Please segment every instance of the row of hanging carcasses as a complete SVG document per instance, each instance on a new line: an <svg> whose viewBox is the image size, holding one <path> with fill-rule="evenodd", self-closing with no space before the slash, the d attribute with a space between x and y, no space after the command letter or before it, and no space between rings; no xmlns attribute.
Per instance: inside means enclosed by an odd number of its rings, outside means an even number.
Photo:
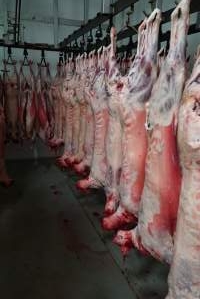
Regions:
<svg viewBox="0 0 200 299"><path fill-rule="evenodd" d="M65 92L62 82L66 81L66 69L69 73L69 63L72 70L73 70L74 60L70 58L70 62L65 65L59 62L56 74L54 78L51 77L49 63L38 64L38 73L36 76L33 70L33 63L30 59L20 63L19 70L18 69L16 60L9 59L3 61L4 68L3 75L0 79L1 91L1 103L3 107L6 121L7 141L19 142L25 139L30 139L34 140L37 135L47 143L52 137L57 143L51 142L49 144L52 148L62 145L64 137L63 137L66 118L64 107L60 100ZM125 73L127 66L132 58L125 58L119 59L121 71Z"/></svg>
<svg viewBox="0 0 200 299"><path fill-rule="evenodd" d="M126 76L121 76L115 56L116 31L111 29L111 46L78 57L75 62L71 60L59 71L54 84L48 84L48 80L38 80L36 86L36 120L35 130L41 138L47 141L48 145L55 148L64 143L64 154L56 161L63 167L73 167L75 171L84 175L89 172L87 178L78 182L77 186L82 190L89 188L104 188L107 198L103 223L103 228L111 230L119 230L114 241L121 246L122 252L126 253L134 246L144 253L171 264L169 299L195 299L200 297L198 279L200 270L198 201L198 197L199 159L199 140L198 136L199 120L199 53L191 76L186 83L186 39L188 24L190 0L182 0L173 12L169 53L166 57L157 52L159 27L162 15L157 8L141 25L138 32L138 46L136 55ZM177 147L177 122L179 126L179 151ZM185 83L185 90L181 108L179 114L179 107ZM178 223L176 226L178 205L180 206ZM127 224L135 227L130 230L125 229ZM180 168L179 157L182 163Z"/></svg>
<svg viewBox="0 0 200 299"><path fill-rule="evenodd" d="M57 81L64 77L64 73L60 74L59 72L64 72L64 68L58 66L58 72L53 80L50 74L50 68L48 63L42 64L38 64L38 72L37 77L34 73L33 68L33 62L27 60L25 65L22 61L18 71L17 68L17 62L11 59L3 61L4 66L3 75L1 79L1 90L2 88L1 102L4 109L6 124L6 137L7 141L19 142L25 139L30 139L34 140L37 135L46 142L49 139L54 135L55 125L54 102L55 96L54 87L59 85Z"/></svg>
<svg viewBox="0 0 200 299"><path fill-rule="evenodd" d="M155 10L141 25L138 32L138 46L136 55L125 77L121 75L115 56L116 42L116 33L113 27L111 31L111 45L88 55L77 56L75 65L70 60L66 67L66 77L63 82L62 98L59 102L62 106L58 120L62 119L62 110L65 116L63 135L61 139L54 138L48 143L54 146L64 142L64 153L57 161L61 167L71 167L80 174L87 175L85 179L79 181L76 186L83 191L89 188L104 188L106 195L106 201L104 218L102 223L104 229L113 230L119 230L114 240L121 248L125 255L133 246L146 254L150 254L156 258L172 265L169 282L170 287L168 298L179 299L200 298L200 289L198 278L200 273L199 228L200 223L198 201L192 201L199 198L198 184L200 179L199 172L200 143L198 133L200 128L199 113L199 98L200 94L199 81L199 51L192 74L187 77L186 48L190 0L182 0L172 14L170 46L166 57L162 55L164 51L157 52L161 15L159 10ZM179 125L179 148L177 148L177 125ZM179 108L184 86L185 89L180 111ZM133 228L128 230L126 226L130 224ZM178 206L179 216L177 224Z"/></svg>
<svg viewBox="0 0 200 299"><path fill-rule="evenodd" d="M5 160L5 139L6 129L5 118L4 113L3 104L0 100L0 184L1 184L6 187L9 187L13 182L13 181L9 176L6 169ZM3 99L3 86L4 85L0 84L0 99Z"/></svg>

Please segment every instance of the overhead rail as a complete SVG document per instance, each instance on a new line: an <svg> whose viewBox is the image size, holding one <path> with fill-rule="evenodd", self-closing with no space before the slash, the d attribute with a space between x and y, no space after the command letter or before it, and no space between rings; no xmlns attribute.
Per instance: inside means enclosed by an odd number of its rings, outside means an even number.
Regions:
<svg viewBox="0 0 200 299"><path fill-rule="evenodd" d="M113 13L98 13L95 18L94 18L90 20L84 25L83 25L78 29L76 30L70 35L61 42L60 45L62 48L66 46L80 37L84 35L90 31L91 30L96 28L101 24L109 20L114 16L118 14L122 11L126 9L128 7L139 1L140 0L119 0L112 4L111 5L111 12Z"/></svg>
<svg viewBox="0 0 200 299"><path fill-rule="evenodd" d="M59 47L57 48L54 47L54 45L42 44L34 44L30 43L18 44L10 44L10 43L8 44L2 41L0 43L0 47L15 48L27 49L32 50L40 50L51 51L58 52L62 50Z"/></svg>
<svg viewBox="0 0 200 299"><path fill-rule="evenodd" d="M112 5L111 3L112 13L114 15L120 14L119 13L132 5L134 5L137 1L138 3L138 0L134 1L136 0L119 0L114 3Z"/></svg>
<svg viewBox="0 0 200 299"><path fill-rule="evenodd" d="M120 53L129 51L137 48L137 42L138 41L134 42L129 46L129 44L118 47L117 48L117 53ZM188 35L197 34L195 33L200 33L200 26L197 26L196 23L191 25L190 26L188 31ZM170 30L163 33L161 33L159 38L159 42L165 42L165 41L169 42L170 38Z"/></svg>
<svg viewBox="0 0 200 299"><path fill-rule="evenodd" d="M87 25L82 26L77 30L66 38L63 42L60 43L60 47L63 51L67 51L73 52L71 45L73 41L76 42L79 37L83 36L87 33L96 28L100 25L128 7L132 6L140 0L119 0L111 5L112 9L111 8L112 13L108 14L98 13L94 19L88 21ZM128 28L119 32L117 36L117 41L119 41L128 38L137 34L137 30L134 30L130 28ZM162 20L161 25L170 22L171 14L175 8L162 12ZM200 11L200 0L191 0L190 9L190 14ZM162 25L161 27L160 42L167 40L169 37L169 32L162 33ZM107 36L101 40L100 44L98 40L98 45L107 45ZM199 32L198 28L192 28L195 26L191 26L191 34ZM95 44L90 44L89 49L94 49L98 46ZM134 29L138 29L140 23L134 25ZM137 43L133 43L134 47L135 47ZM156 4L159 4L159 1L156 1ZM122 49L126 46L122 46L121 49ZM77 51L77 48L74 50Z"/></svg>
<svg viewBox="0 0 200 299"><path fill-rule="evenodd" d="M93 19L88 21L86 25L82 25L79 29L75 31L60 43L60 47L64 48L66 46L80 37L84 35L90 31L91 30L97 27L101 24L105 22L110 19L111 15L112 14L104 13L98 13L96 17Z"/></svg>
<svg viewBox="0 0 200 299"><path fill-rule="evenodd" d="M134 35L137 33L130 29L126 29L126 30L122 32L117 35L117 40L119 41ZM174 9L174 8L171 9L164 12L162 12L162 20L161 25L166 23L170 22L171 15ZM190 14L200 11L200 1L198 0L192 0L190 6ZM134 26L137 29L139 27L140 23Z"/></svg>
<svg viewBox="0 0 200 299"><path fill-rule="evenodd" d="M190 25L188 32L188 35L194 34L200 32L200 1L198 0L192 0L190 6L190 14L192 14L197 12L197 19L195 24ZM119 41L127 38L132 39L133 35L137 35L137 30L139 26L142 23L138 23L131 28L131 26L128 28L119 32L117 35L117 41ZM125 52L131 52L129 51L137 48L137 41L135 42L129 41L128 45L124 45L116 48L118 53ZM162 12L162 20L161 25L170 22L171 15L175 7L171 9L164 12ZM162 32L162 25L160 29L159 43L167 41L169 44L170 35L170 31ZM105 37L102 41L101 45L105 46L107 41ZM91 49L95 49L95 45L92 46Z"/></svg>
<svg viewBox="0 0 200 299"><path fill-rule="evenodd" d="M84 40L82 41L83 43L82 47L79 46L77 42L78 37L84 36L86 33L90 32L91 36L92 29L97 28L103 23L108 20L112 19L112 16L116 14L140 0L120 0L111 5L113 10L113 14L98 13L94 19L88 21L86 25L82 26L66 39L60 43L58 47L54 47L54 45L44 44L39 44L25 43L21 44L19 43L7 44L2 40L0 40L0 47L20 48L24 49L35 50L41 50L58 52L71 53L82 53L84 50ZM128 38L130 39L129 44L117 48L118 53L132 50L137 47L137 42L130 41L132 37L137 34L137 30L140 24L140 23L133 26L134 30L130 27L126 29L119 32L117 36L117 41L124 40L122 39ZM197 12L198 14L196 23L191 25L188 32L189 35L194 34L200 32L200 0L191 0L190 10L190 14ZM95 49L96 49L102 45L107 45L108 41L107 36L95 42L91 42L90 46L87 50L89 51ZM171 14L175 8L162 12L162 25L170 21ZM162 26L160 32L159 42L169 41L170 35L170 31L162 33ZM72 46L72 41L75 43Z"/></svg>

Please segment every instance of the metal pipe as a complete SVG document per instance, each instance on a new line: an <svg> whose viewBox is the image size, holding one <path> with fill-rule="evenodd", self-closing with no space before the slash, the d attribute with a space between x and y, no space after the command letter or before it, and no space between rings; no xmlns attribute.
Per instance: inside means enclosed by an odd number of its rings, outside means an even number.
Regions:
<svg viewBox="0 0 200 299"><path fill-rule="evenodd" d="M18 9L18 0L16 0L15 3L15 16L14 31L14 40L15 44L16 42L17 38L16 40L17 34L17 23Z"/></svg>
<svg viewBox="0 0 200 299"><path fill-rule="evenodd" d="M101 0L101 12L104 13L105 11L105 0Z"/></svg>
<svg viewBox="0 0 200 299"><path fill-rule="evenodd" d="M113 14L112 13L114 12L113 1L115 0L110 0L109 11L109 13Z"/></svg>
<svg viewBox="0 0 200 299"><path fill-rule="evenodd" d="M21 0L19 0L19 2L18 6L19 4L18 9L18 21L17 26L18 24L18 30L17 35L18 33L17 37L17 41L19 44L20 38L20 29L21 15Z"/></svg>
<svg viewBox="0 0 200 299"><path fill-rule="evenodd" d="M58 44L58 33L59 29L58 16L58 0L54 0L53 3L53 7L54 23L54 46L56 47Z"/></svg>
<svg viewBox="0 0 200 299"><path fill-rule="evenodd" d="M8 30L8 14L7 1L5 0L3 0L3 9L2 11L4 12L3 19L4 32L5 34Z"/></svg>
<svg viewBox="0 0 200 299"><path fill-rule="evenodd" d="M20 49L24 49L24 47L27 49L41 51L43 48L46 51L59 52L63 50L60 47L58 48L53 47L53 45L49 45L47 44L43 46L40 45L42 44L34 44L26 43L22 45L23 44L11 44L1 43L0 41L0 49L2 46L5 50L8 47ZM3 56L6 57L6 54Z"/></svg>
<svg viewBox="0 0 200 299"><path fill-rule="evenodd" d="M84 23L86 24L88 22L88 18L89 6L89 0L84 0Z"/></svg>

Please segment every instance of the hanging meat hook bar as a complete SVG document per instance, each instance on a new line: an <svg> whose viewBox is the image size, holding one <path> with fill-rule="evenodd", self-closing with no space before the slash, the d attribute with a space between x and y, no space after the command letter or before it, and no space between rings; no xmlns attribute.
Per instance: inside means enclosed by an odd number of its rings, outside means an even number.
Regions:
<svg viewBox="0 0 200 299"><path fill-rule="evenodd" d="M61 49L73 52L73 49L70 50L69 44L76 39L86 34L92 30L92 29L96 28L101 24L108 20L110 20L117 14L128 7L128 6L133 7L134 4L140 0L131 0L129 1L117 1L111 5L111 9L112 13L108 14L103 14L99 13L93 20L89 20L88 23L77 30L62 42L60 44ZM137 34L137 30L140 24L140 23L133 26L129 26L124 30L120 31L117 36L117 41L125 39ZM190 14L200 11L200 2L197 0L192 0L190 7ZM162 13L162 24L170 22L171 14L174 8L172 8ZM155 7L162 9L162 0L150 0L149 3L151 6L151 11ZM169 38L169 32L162 33L162 27L160 33L160 42L167 41ZM188 34L193 34L199 32L198 26L191 25ZM101 45L108 45L108 38L107 36L101 40ZM123 46L117 49L120 52L125 50L127 46ZM90 50L91 50L96 48L96 44L90 44ZM133 41L132 45L133 49L137 47L137 43ZM130 50L130 43L128 47ZM77 49L74 50L77 52Z"/></svg>
<svg viewBox="0 0 200 299"><path fill-rule="evenodd" d="M76 54L83 53L84 49L86 35L94 29L100 28L101 24L109 20L108 30L106 30L107 34L104 38L98 40L98 46L108 45L109 41L109 32L111 27L113 23L113 17L128 7L133 7L135 3L140 0L119 0L112 4L111 3L111 8L110 13L98 13L94 19L90 20L84 25L70 35L59 44L59 47L55 48L54 45L42 44L37 44L25 43L21 44L16 41L12 44L7 44L3 42L0 42L0 47L20 48L24 49L25 48L31 50L40 50L60 52L72 53ZM137 24L133 26L129 26L124 30L120 31L117 35L117 41L132 37L137 34L137 30L140 24ZM199 20L200 4L200 0L191 0L190 10L190 14L198 12L198 18ZM174 7L162 13L162 25L170 21L170 17ZM130 46L133 49L137 47L137 42L132 42L127 45L122 46L118 48L118 52L126 51L126 47L130 52ZM198 24L193 24L190 26L188 34L192 34L200 32L199 21ZM169 38L170 34L169 30L163 34L161 26L160 33L160 42L167 41ZM153 8L155 6L161 8L162 6L162 0L150 0L149 2ZM91 43L90 50L97 49L97 44L95 43ZM79 37L82 37L82 41L79 46L77 42L76 42ZM17 1L19 4L19 0Z"/></svg>
<svg viewBox="0 0 200 299"><path fill-rule="evenodd" d="M41 44L36 44L28 43L18 44L12 43L14 44L8 44L4 42L0 42L0 47L6 47L23 49L25 48L29 50L40 50L40 52L43 48L46 51L60 52L61 50L61 48L55 48L54 45L50 45L46 44L45 45Z"/></svg>
<svg viewBox="0 0 200 299"><path fill-rule="evenodd" d="M24 57L23 64L21 65L25 66L29 66L28 56L28 52L26 48L25 47L23 53Z"/></svg>
<svg viewBox="0 0 200 299"><path fill-rule="evenodd" d="M134 32L129 28L126 29L126 30L122 32L117 35L117 40L119 41L136 34L136 32ZM198 0L193 0L191 1L190 10L190 14L200 11L200 1ZM172 8L162 13L162 23L160 24L164 24L170 22L171 13L172 13L174 8ZM135 27L137 30L140 24L140 23L135 25ZM195 31L194 33L196 33Z"/></svg>
<svg viewBox="0 0 200 299"><path fill-rule="evenodd" d="M88 23L82 26L77 30L75 31L60 43L61 48L65 47L71 42L85 34L86 34L91 30L96 28L101 24L109 20L110 20L111 17L118 14L122 11L126 9L126 8L139 1L140 0L119 0L112 4L111 3L111 7L112 13L98 13L96 17L93 19L88 21Z"/></svg>

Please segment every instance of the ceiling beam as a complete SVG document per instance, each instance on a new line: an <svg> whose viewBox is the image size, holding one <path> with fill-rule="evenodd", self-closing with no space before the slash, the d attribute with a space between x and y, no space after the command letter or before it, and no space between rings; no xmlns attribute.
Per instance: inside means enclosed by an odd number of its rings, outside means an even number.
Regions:
<svg viewBox="0 0 200 299"><path fill-rule="evenodd" d="M54 16L37 15L30 14L26 14L27 15L23 15L21 18L22 21L33 22L37 22L47 24L54 24ZM58 23L59 25L70 26L79 27L84 24L84 21L82 20L68 19L59 17L58 19Z"/></svg>
<svg viewBox="0 0 200 299"><path fill-rule="evenodd" d="M110 13L97 13L96 17L90 20L83 26L75 31L61 42L60 45L62 47L66 47L67 45L75 40L81 36L87 33L91 30L95 28L99 25L102 24L112 18L113 16L118 14L129 6L134 4L140 0L119 0L111 4L112 10L112 14Z"/></svg>
<svg viewBox="0 0 200 299"><path fill-rule="evenodd" d="M98 13L96 17L94 19L90 20L88 20L87 24L86 24L80 28L75 31L70 35L63 41L64 45L65 46L76 39L77 39L81 36L87 33L94 28L95 28L100 24L104 23L105 22L110 18L110 14L100 13ZM61 42L60 45L62 44Z"/></svg>
<svg viewBox="0 0 200 299"><path fill-rule="evenodd" d="M1 41L0 42L0 47L9 48L17 48L22 49L39 50L43 50L47 51L58 52L62 50L58 47L55 48L54 45L46 44L35 43L35 44L30 43L18 44L6 44L5 42Z"/></svg>
<svg viewBox="0 0 200 299"><path fill-rule="evenodd" d="M129 45L122 45L122 46L117 48L117 52L119 53L122 52L126 52L128 48L129 50L132 49L136 49L137 47L137 41L130 45L132 46L130 48ZM190 35L200 33L200 28L197 27L197 24L193 24L189 26L188 35ZM166 31L165 33L161 33L161 34L159 38L159 42L163 42L167 41L167 43L170 39L170 32L171 34L170 30Z"/></svg>

